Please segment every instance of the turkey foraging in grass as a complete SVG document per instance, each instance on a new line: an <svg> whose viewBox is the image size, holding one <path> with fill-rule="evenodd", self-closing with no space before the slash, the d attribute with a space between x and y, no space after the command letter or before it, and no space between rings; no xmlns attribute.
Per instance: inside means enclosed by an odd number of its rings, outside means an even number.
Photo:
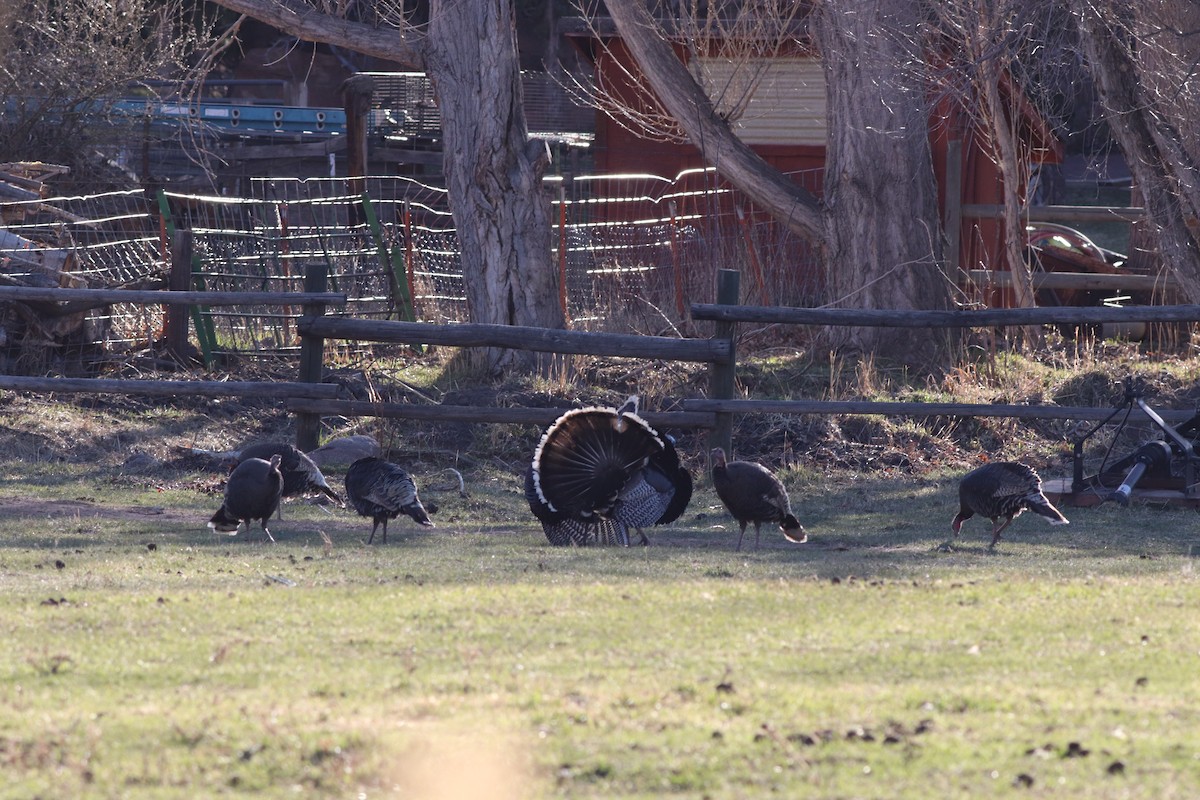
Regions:
<svg viewBox="0 0 1200 800"><path fill-rule="evenodd" d="M755 462L743 461L727 461L723 448L714 448L711 452L713 486L719 498L741 527L736 550L740 551L747 524L753 522L755 526L755 548L759 548L760 528L763 522L777 523L788 541L801 544L807 541L807 533L791 510L788 495L781 481L764 466Z"/></svg>
<svg viewBox="0 0 1200 800"><path fill-rule="evenodd" d="M1040 477L1032 468L1022 463L1005 461L988 463L973 470L962 478L959 486L960 508L952 523L953 536L941 545L941 549L949 549L952 543L959 535L963 522L977 514L993 521L992 540L988 550L994 549L1001 536L1001 532L1026 509L1047 518L1052 525L1070 524L1058 509L1054 507L1042 492Z"/></svg>
<svg viewBox="0 0 1200 800"><path fill-rule="evenodd" d="M216 531L237 534L242 522L246 523L248 534L252 520L259 520L265 535L271 542L275 541L267 526L267 521L277 510L283 490L283 477L279 469L281 457L277 453L268 460L252 458L243 461L229 474L224 491L224 502L208 523L208 527Z"/></svg>
<svg viewBox="0 0 1200 800"><path fill-rule="evenodd" d="M343 500L330 486L316 463L306 454L289 443L268 441L252 444L243 448L238 454L238 464L250 458L270 459L273 454L281 456L280 471L283 477L283 497L288 498L313 494L322 495L331 499L340 506L345 507Z"/></svg>
<svg viewBox="0 0 1200 800"><path fill-rule="evenodd" d="M429 516L428 511L436 512L437 508L431 504L428 510L419 499L416 485L408 473L397 465L375 457L357 459L348 469L345 479L346 496L360 516L373 518L373 528L367 544L371 544L377 529L382 524L382 542L387 543L388 520L405 513L422 526L435 527Z"/></svg>
<svg viewBox="0 0 1200 800"><path fill-rule="evenodd" d="M525 494L532 512L541 521L547 540L556 545L611 541L628 547L630 527L638 532L643 545L650 543L643 528L675 521L687 507L694 489L691 475L681 463L672 438L657 431L638 414L638 396L631 396L620 408L590 407L568 411L557 419L542 436L525 477Z"/></svg>

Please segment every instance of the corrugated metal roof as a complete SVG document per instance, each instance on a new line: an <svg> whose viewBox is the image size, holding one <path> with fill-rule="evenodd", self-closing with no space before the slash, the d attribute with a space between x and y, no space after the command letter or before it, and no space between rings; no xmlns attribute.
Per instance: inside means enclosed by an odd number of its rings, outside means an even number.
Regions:
<svg viewBox="0 0 1200 800"><path fill-rule="evenodd" d="M824 145L826 141L826 107L825 82L820 60L810 57L779 57L741 62L703 57L697 60L703 81L719 112L732 116L734 132L749 145Z"/></svg>

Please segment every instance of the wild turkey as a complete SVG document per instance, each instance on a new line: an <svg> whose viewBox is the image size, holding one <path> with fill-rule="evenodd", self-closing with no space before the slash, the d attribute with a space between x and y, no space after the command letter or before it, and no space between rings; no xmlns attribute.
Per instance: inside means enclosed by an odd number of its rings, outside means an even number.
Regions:
<svg viewBox="0 0 1200 800"><path fill-rule="evenodd" d="M762 522L777 523L788 540L795 543L807 542L807 536L801 524L791 510L788 495L781 481L764 466L755 462L743 461L727 461L723 448L714 448L711 453L713 486L719 498L741 527L736 550L740 551L747 524L753 522L755 526L755 548L759 548L760 530Z"/></svg>
<svg viewBox="0 0 1200 800"><path fill-rule="evenodd" d="M382 542L386 544L388 521L404 513L423 526L435 527L418 496L416 485L408 473L399 466L376 457L367 457L356 460L349 468L345 478L346 495L358 514L373 519L373 528L367 544L371 544L379 525L383 525ZM436 511L436 506L430 506L431 510Z"/></svg>
<svg viewBox="0 0 1200 800"><path fill-rule="evenodd" d="M275 453L269 460L251 458L243 461L229 474L224 491L224 503L207 524L213 531L238 533L242 521L246 523L248 534L252 520L259 520L265 535L271 542L275 541L267 526L267 521L276 512L282 495L284 480L279 468L282 457Z"/></svg>
<svg viewBox="0 0 1200 800"><path fill-rule="evenodd" d="M306 454L294 446L287 443L266 441L253 444L243 448L238 454L238 464L250 458L269 459L273 454L281 457L280 470L283 476L283 497L288 498L313 494L323 495L331 499L340 506L345 507L345 503L331 487L315 462Z"/></svg>
<svg viewBox="0 0 1200 800"><path fill-rule="evenodd" d="M952 523L953 536L942 545L942 549L949 549L952 543L959 535L963 522L977 514L991 520L993 524L992 539L988 550L993 549L1001 537L1001 533L1014 519L1027 509L1048 519L1052 525L1070 524L1061 512L1051 504L1042 492L1040 478L1032 468L1020 462L991 462L975 469L962 478L959 488L960 508Z"/></svg>
<svg viewBox="0 0 1200 800"><path fill-rule="evenodd" d="M673 522L683 513L692 496L693 484L691 475L681 464L672 438L657 431L638 415L638 396L631 396L620 408L591 407L565 412L546 431L539 442L525 480L525 494L532 512L539 520L550 543L556 545L614 542L628 547L630 527L637 531L643 544L650 543L643 528Z"/></svg>

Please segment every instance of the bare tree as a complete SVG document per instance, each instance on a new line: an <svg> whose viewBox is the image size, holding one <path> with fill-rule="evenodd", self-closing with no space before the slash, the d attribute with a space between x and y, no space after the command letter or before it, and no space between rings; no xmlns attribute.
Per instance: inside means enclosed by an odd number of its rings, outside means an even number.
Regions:
<svg viewBox="0 0 1200 800"><path fill-rule="evenodd" d="M442 125L445 174L458 235L469 314L474 322L562 328L566 323L559 300L557 271L552 268L549 200L542 190L541 179L549 157L544 143L529 140L523 107L512 0L430 0L428 22L417 24L403 15L399 4L377 4L370 19L351 19L344 14L356 4L298 0L213 0L225 8L252 17L302 39L333 44L361 53L410 64L427 72L435 88ZM531 367L538 358L518 350L488 353L489 368Z"/></svg>
<svg viewBox="0 0 1200 800"><path fill-rule="evenodd" d="M197 51L210 43L210 23L201 15L191 15L183 3L172 0L126 0L120 3L97 3L92 0L19 0L0 5L0 102L8 106L0 119L0 161L52 161L72 168L70 180L90 190L116 181L124 185L125 175L116 175L104 164L112 154L103 152L105 141L103 126L96 123L112 109L114 101L147 80L179 77L187 72Z"/></svg>
<svg viewBox="0 0 1200 800"><path fill-rule="evenodd" d="M1117 0L1075 0L1073 7L1078 18L1081 41L1102 100L1106 117L1143 199L1162 262L1176 278L1190 302L1200 303L1200 175L1198 169L1195 115L1197 55L1200 50L1194 4L1176 2L1142 3Z"/></svg>
<svg viewBox="0 0 1200 800"><path fill-rule="evenodd" d="M811 24L826 76L829 138L827 143L824 198L816 198L765 162L735 135L706 92L677 56L673 44L691 47L651 14L643 0L606 0L606 4L623 42L631 50L655 97L711 165L755 203L813 244L822 257L833 304L862 308L935 309L948 307L952 284L941 271L942 237L928 136L926 84L908 65L924 62L920 27L926 17L920 0L825 0L812 4ZM830 330L831 343L922 367L936 363L944 349L935 337L898 337L885 328ZM752 2L739 10L763 10ZM714 4L729 12L731 4Z"/></svg>
<svg viewBox="0 0 1200 800"><path fill-rule="evenodd" d="M939 80L970 118L975 119L983 130L988 130L993 159L1002 175L1003 220L1005 253L1011 275L1014 298L1018 306L1029 307L1036 305L1030 270L1025 260L1024 222L1022 218L1023 192L1030 180L1030 154L1025 152L1020 134L1021 114L1016 91L1012 90L1012 67L1020 51L1019 42L1031 37L1031 29L1038 20L1033 12L1046 6L1044 0L952 0L932 5L938 20L938 31L948 50L957 54ZM1028 328L1027 333L1034 336L1036 329ZM1010 90L1004 91L1006 81Z"/></svg>

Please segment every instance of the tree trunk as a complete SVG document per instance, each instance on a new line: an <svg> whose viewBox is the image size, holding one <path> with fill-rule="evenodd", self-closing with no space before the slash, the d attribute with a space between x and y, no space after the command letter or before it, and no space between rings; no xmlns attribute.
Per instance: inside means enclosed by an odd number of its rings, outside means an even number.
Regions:
<svg viewBox="0 0 1200 800"><path fill-rule="evenodd" d="M565 324L551 252L550 204L540 182L549 152L541 142L529 142L523 108L512 0L430 0L430 24L425 31L404 25L395 28L350 21L299 0L214 0L220 6L252 16L289 33L387 59L406 61L424 69L436 87L441 116L447 188L458 235L469 314L473 322L563 328ZM544 361L544 356L516 351L498 351L485 353L490 368L527 368Z"/></svg>
<svg viewBox="0 0 1200 800"><path fill-rule="evenodd" d="M814 11L814 29L822 55L827 83L827 121L829 133L825 169L825 199L827 213L828 283L834 306L874 309L945 309L949 306L950 283L939 267L942 248L935 179L929 141L926 81L913 67L924 63L918 26L922 19L920 0L872 0L852 3L854 14L840 0L827 0ZM878 355L920 368L933 367L945 355L944 337L902 335L885 328L834 328L828 333L834 346Z"/></svg>
<svg viewBox="0 0 1200 800"><path fill-rule="evenodd" d="M559 301L558 280L551 258L550 198L543 192L541 180L549 154L543 141L529 141L524 113L511 0L436 0L432 3L426 63L439 102L442 124L445 175L459 242L469 312L473 322L564 328L565 318ZM488 355L492 368L530 368L539 357L520 351L498 351Z"/></svg>
<svg viewBox="0 0 1200 800"><path fill-rule="evenodd" d="M1127 32L1093 3L1080 0L1076 5L1082 42L1111 129L1120 146L1135 182L1142 196L1150 223L1156 228L1158 250L1164 264L1176 278L1190 303L1200 303L1200 230L1196 228L1200 204L1200 188L1197 184L1197 167L1182 144L1180 132L1171 125L1170 115L1163 111L1161 98L1152 95L1139 80L1139 71L1128 49Z"/></svg>

